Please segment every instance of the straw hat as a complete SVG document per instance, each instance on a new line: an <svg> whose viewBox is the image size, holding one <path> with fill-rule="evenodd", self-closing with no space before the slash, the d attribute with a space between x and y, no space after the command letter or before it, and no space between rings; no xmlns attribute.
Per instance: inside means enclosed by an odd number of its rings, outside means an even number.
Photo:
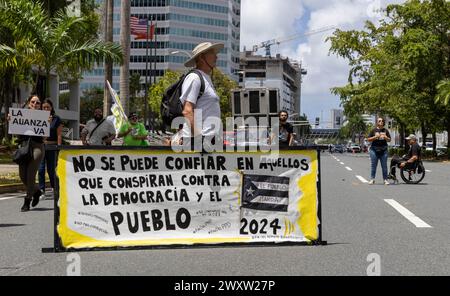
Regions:
<svg viewBox="0 0 450 296"><path fill-rule="evenodd" d="M183 64L187 67L194 67L196 64L196 60L198 56L212 49L214 50L216 54L222 49L224 48L224 44L222 43L216 43L214 44L210 42L203 42L205 43L201 43L194 48L192 52L192 57Z"/></svg>

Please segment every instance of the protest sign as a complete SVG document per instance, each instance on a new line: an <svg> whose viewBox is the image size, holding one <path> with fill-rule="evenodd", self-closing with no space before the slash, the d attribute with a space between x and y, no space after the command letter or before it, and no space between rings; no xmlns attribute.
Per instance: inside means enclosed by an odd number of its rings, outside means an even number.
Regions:
<svg viewBox="0 0 450 296"><path fill-rule="evenodd" d="M11 134L19 135L36 136L49 137L50 133L50 121L49 123L50 112L48 111L26 109L10 108L9 110L11 119L9 125L8 133Z"/></svg>
<svg viewBox="0 0 450 296"><path fill-rule="evenodd" d="M256 152L199 154L191 153L174 153L170 150L164 151L140 150L97 150L93 149L73 150L60 150L58 162L59 190L59 213L57 232L62 248L72 249L206 244L284 242L310 242L319 240L319 175L318 150L282 150L276 157L263 153Z"/></svg>

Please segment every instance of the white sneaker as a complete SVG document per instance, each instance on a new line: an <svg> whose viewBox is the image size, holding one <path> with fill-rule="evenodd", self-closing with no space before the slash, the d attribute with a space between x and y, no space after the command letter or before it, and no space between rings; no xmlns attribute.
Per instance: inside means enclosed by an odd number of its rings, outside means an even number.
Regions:
<svg viewBox="0 0 450 296"><path fill-rule="evenodd" d="M368 184L370 185L374 185L375 184L375 180L373 179L371 180L370 180Z"/></svg>
<svg viewBox="0 0 450 296"><path fill-rule="evenodd" d="M389 185L391 184L387 181L389 180L384 180L384 185Z"/></svg>

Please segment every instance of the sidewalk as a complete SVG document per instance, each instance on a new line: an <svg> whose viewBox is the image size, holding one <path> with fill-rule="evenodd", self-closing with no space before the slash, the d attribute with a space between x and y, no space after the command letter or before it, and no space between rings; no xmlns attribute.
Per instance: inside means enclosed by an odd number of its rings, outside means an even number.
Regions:
<svg viewBox="0 0 450 296"><path fill-rule="evenodd" d="M0 164L0 175L3 174L14 173L18 173L19 171L19 166L15 164Z"/></svg>

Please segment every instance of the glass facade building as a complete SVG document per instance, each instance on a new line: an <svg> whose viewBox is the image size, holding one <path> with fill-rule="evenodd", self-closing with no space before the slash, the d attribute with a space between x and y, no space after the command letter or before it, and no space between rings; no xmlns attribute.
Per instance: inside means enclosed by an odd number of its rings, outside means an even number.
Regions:
<svg viewBox="0 0 450 296"><path fill-rule="evenodd" d="M146 58L147 40L136 40L131 34L130 67L130 74L134 72L141 73L141 83L145 83L145 76L150 74L157 77L161 77L167 69L181 71L187 70L183 64L188 58L187 53L191 52L196 45L202 42L220 42L225 44L225 48L219 53L218 67L236 81L239 67L240 31L240 13L241 5L240 0L198 0L194 1L182 0L131 0L131 16L143 19L147 19L156 21L156 41L152 41L147 45L151 49L156 48L156 56ZM104 71L103 67L99 67L84 74L84 78L81 84L81 89L86 89L95 86L103 87ZM114 0L114 42L120 42L120 1ZM119 68L115 67L113 73L113 87L119 90ZM156 61L156 69L146 71L146 61ZM102 8L104 0L98 0L97 2Z"/></svg>

